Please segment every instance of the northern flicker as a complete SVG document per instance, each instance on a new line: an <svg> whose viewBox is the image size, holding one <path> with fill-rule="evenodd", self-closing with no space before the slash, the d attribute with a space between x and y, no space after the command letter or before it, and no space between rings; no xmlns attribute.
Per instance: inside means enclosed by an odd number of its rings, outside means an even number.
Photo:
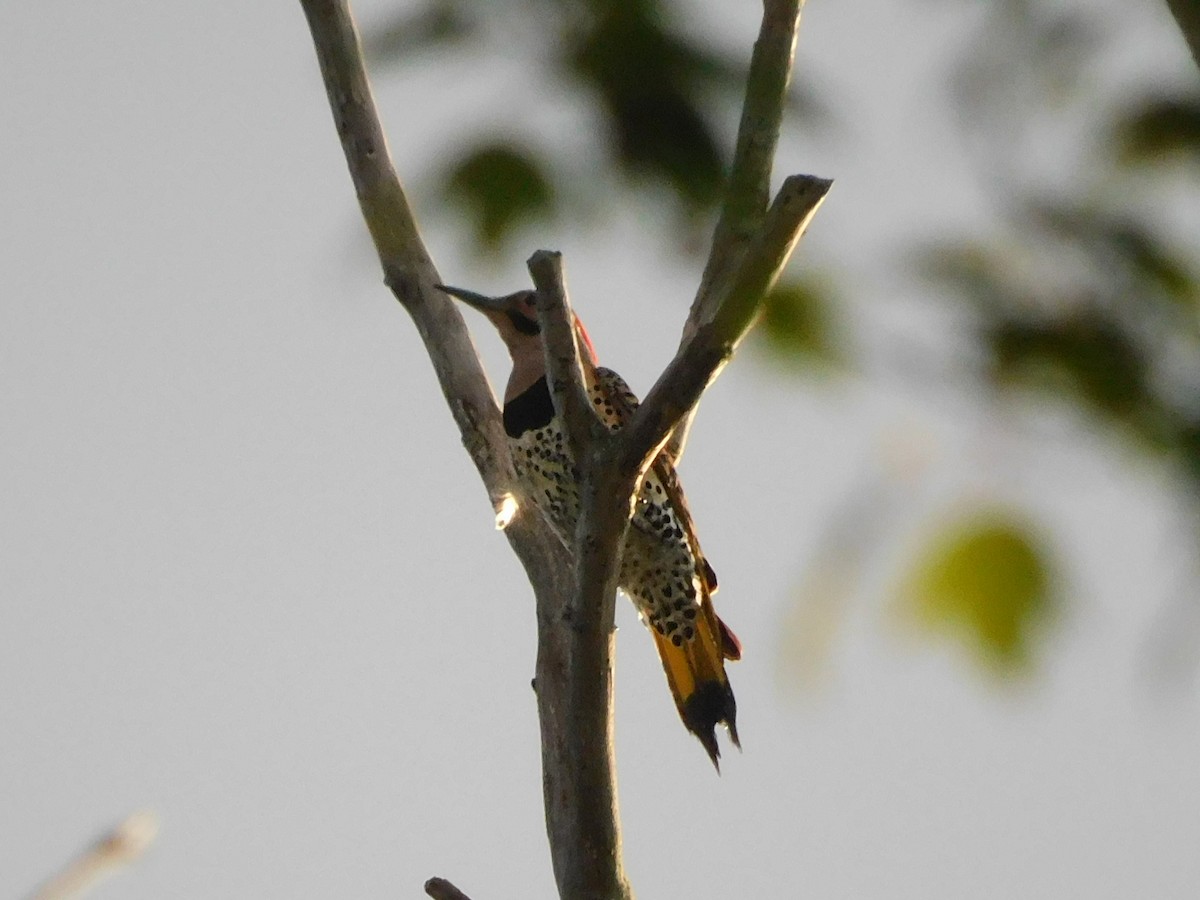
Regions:
<svg viewBox="0 0 1200 900"><path fill-rule="evenodd" d="M683 493L670 459L662 454L649 469L641 487L623 549L618 585L634 604L653 638L682 722L701 742L715 766L719 767L715 725L724 724L733 743L739 747L735 700L723 662L741 658L740 642L714 612L711 597L718 587L716 577L701 551ZM512 371L504 394L503 420L521 493L521 506L533 505L570 550L579 513L578 471L548 385L544 353L533 291L527 290L495 298L439 284L438 288L483 313L498 330L512 357ZM611 430L621 428L639 402L616 372L598 366L595 351L580 321L576 320L586 385L598 413Z"/></svg>

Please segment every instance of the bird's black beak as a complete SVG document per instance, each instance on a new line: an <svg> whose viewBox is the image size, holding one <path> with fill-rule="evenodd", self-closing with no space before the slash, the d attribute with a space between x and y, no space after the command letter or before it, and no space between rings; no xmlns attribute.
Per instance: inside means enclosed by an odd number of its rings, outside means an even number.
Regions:
<svg viewBox="0 0 1200 900"><path fill-rule="evenodd" d="M490 297L468 290L440 284L436 284L434 287L484 313L504 312L508 309L513 295L501 297Z"/></svg>

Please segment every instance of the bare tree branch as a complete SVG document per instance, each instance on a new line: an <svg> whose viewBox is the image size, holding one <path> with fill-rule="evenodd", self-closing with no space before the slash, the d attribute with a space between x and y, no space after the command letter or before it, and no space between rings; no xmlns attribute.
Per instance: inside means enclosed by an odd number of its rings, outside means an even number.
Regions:
<svg viewBox="0 0 1200 900"><path fill-rule="evenodd" d="M575 458L579 458L600 424L589 398L580 360L577 334L565 284L561 253L539 249L528 261L528 267L538 295L538 311L542 329L550 388L556 404L565 422Z"/></svg>
<svg viewBox="0 0 1200 900"><path fill-rule="evenodd" d="M752 325L761 307L763 297L774 285L832 185L831 180L809 175L791 175L786 178L768 210L761 227L743 255L729 282L718 296L720 301L710 320L714 327L713 337L733 349Z"/></svg>
<svg viewBox="0 0 1200 900"><path fill-rule="evenodd" d="M785 180L762 225L722 294L721 301L710 321L704 324L684 344L647 395L627 427L620 432L623 449L616 466L624 474L634 473L638 479L663 447L667 439L688 414L727 361L754 320L765 293L772 287L833 182L812 176L795 175Z"/></svg>
<svg viewBox="0 0 1200 900"><path fill-rule="evenodd" d="M758 231L768 206L772 168L783 116L793 61L802 0L765 0L760 32L753 49L733 162L720 215L715 229L701 284L687 324L694 329L711 314L720 281L731 273L738 259Z"/></svg>
<svg viewBox="0 0 1200 900"><path fill-rule="evenodd" d="M470 900L470 898L449 881L439 877L434 877L427 880L424 886L425 893L434 900Z"/></svg>
<svg viewBox="0 0 1200 900"><path fill-rule="evenodd" d="M346 3L333 0L302 0L334 119L364 218L383 264L418 270L432 270L432 263L420 237L414 216L391 160L387 142L381 126L364 66L358 32Z"/></svg>
<svg viewBox="0 0 1200 900"><path fill-rule="evenodd" d="M580 478L580 515L574 542L575 596L562 613L569 626L554 658L551 681L541 681L542 658L539 654L539 701L543 701L543 689L560 691L572 740L543 742L548 827L555 847L574 848L574 859L555 857L555 874L563 897L631 897L622 871L612 731L613 617L621 554L639 481L669 435L695 403L752 323L763 294L774 282L832 183L809 175L788 178L736 270L711 321L701 326L660 378L628 426L615 433L592 427L595 418L583 387L576 340L558 254L541 250L530 259L530 269L539 292L539 308L554 391L572 432ZM605 748L602 757L588 748Z"/></svg>
<svg viewBox="0 0 1200 900"><path fill-rule="evenodd" d="M444 395L462 435L462 439L496 504L514 480L506 454L496 450L506 446L499 410L458 308L441 292L432 287L441 281L421 238L407 196L392 163L363 62L358 32L345 0L302 0L334 119L365 222L372 236L388 285L413 318L432 361Z"/></svg>
<svg viewBox="0 0 1200 900"><path fill-rule="evenodd" d="M543 658L539 652L539 702L549 702L542 689L559 691L568 722L566 736L543 733L546 810L552 845L576 854L571 859L555 853L555 873L563 897L630 897L622 869L612 732L613 618L621 555L640 479L671 433L729 357L752 322L764 293L774 282L832 183L809 175L788 178L736 270L712 321L707 323L682 348L626 427L614 433L591 427L594 417L583 389L576 341L566 298L559 255L541 250L529 262L539 293L539 306L547 347L547 358L564 412L572 408L576 466L580 469L580 512L574 544L575 596L561 614L569 625L546 668L551 680L542 682Z"/></svg>
<svg viewBox="0 0 1200 900"><path fill-rule="evenodd" d="M733 274L740 258L761 227L768 205L772 168L787 97L803 0L764 0L764 10L758 38L753 48L733 162L720 215L714 232L706 265L681 338L681 348L712 315L720 301L722 284ZM677 460L682 454L695 410L692 405L665 447L668 456Z"/></svg>
<svg viewBox="0 0 1200 900"><path fill-rule="evenodd" d="M628 526L634 486L632 479L622 480L603 452L615 446L611 440L591 440L576 461L580 471L580 512L571 565L565 570L575 576L562 601L538 602L538 650L536 688L541 729L545 815L556 882L563 900L633 900L622 862L613 737L614 616L620 553Z"/></svg>
<svg viewBox="0 0 1200 900"><path fill-rule="evenodd" d="M150 811L141 811L130 816L96 841L74 859L61 871L36 891L31 900L70 900L81 897L105 877L136 861L154 841L158 828L158 818Z"/></svg>
<svg viewBox="0 0 1200 900"><path fill-rule="evenodd" d="M537 692L542 730L544 802L555 877L561 898L633 898L621 859L612 734L612 664L615 636L610 625L606 633L580 627L561 610L553 622L544 621L545 610L539 610L539 629L555 634L558 640L539 640ZM561 720L567 727L551 727Z"/></svg>
<svg viewBox="0 0 1200 900"><path fill-rule="evenodd" d="M569 855L555 854L555 874L563 897L632 898L621 860L612 716L615 600L621 552L630 517L635 484L632 478L621 479L610 461L615 439L600 421L589 398L580 361L578 339L564 282L561 254L543 250L533 254L528 263L537 294L551 390L565 423L579 474L581 508L573 548L575 578L571 601L561 610L563 657L554 681L567 722L565 740L543 745L547 820L552 845L565 849Z"/></svg>
<svg viewBox="0 0 1200 900"><path fill-rule="evenodd" d="M612 462L621 444L603 428L593 428L583 456L575 457L580 470L580 512L573 548L575 579L572 602L564 612L567 665L562 677L569 740L555 750L566 755L566 764L545 768L546 778L555 777L554 791L546 791L548 822L562 831L558 843L575 854L564 874L572 880L565 882L555 867L563 897L631 899L633 895L623 870L614 755L613 702L615 639L614 618L622 549L630 522L637 479L622 474ZM551 817L551 794L557 808Z"/></svg>

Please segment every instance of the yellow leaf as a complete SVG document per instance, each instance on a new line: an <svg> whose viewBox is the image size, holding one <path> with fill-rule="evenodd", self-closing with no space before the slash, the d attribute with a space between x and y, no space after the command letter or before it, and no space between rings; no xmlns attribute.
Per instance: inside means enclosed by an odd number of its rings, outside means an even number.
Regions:
<svg viewBox="0 0 1200 900"><path fill-rule="evenodd" d="M1028 663L1033 639L1050 620L1054 601L1050 571L1045 552L1024 522L1007 510L991 509L974 512L942 529L921 554L903 593L903 608L910 618L933 630L947 632L959 638L988 663L1010 670Z"/></svg>

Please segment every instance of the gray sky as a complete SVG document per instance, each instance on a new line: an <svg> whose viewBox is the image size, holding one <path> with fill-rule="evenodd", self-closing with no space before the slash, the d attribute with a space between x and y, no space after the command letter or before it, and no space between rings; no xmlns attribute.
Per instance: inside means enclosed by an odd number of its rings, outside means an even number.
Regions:
<svg viewBox="0 0 1200 900"><path fill-rule="evenodd" d="M480 899L553 895L543 828L533 676L533 603L444 408L416 335L362 248L361 228L298 4L171 4L114 0L103 4L0 4L0 583L0 896L21 896L128 811L149 806L161 816L161 837L143 860L96 892L101 897L418 897L424 878L441 873ZM622 602L617 694L618 765L628 872L641 897L1192 898L1200 891L1200 718L1191 681L1160 690L1144 677L1163 611L1184 581L1170 477L1067 421L1048 445L1032 436L1021 409L999 413L879 381L782 380L748 356L734 364L706 399L681 475L721 583L720 608L747 646L733 673L745 753L729 755L720 779L676 718L650 643ZM971 20L951 4L810 3L799 52L845 103L846 137L786 146L779 166L838 178L811 241L847 260L878 258L907 223L978 221L977 198L936 92L945 49ZM956 648L913 639L893 626L888 598L919 538L948 508L983 497L1019 503L1055 534L1067 607L1041 671L1020 685L996 685ZM533 235L530 245L564 249L574 298L605 361L643 392L672 353L696 273L653 242L655 225L633 211L600 218L599 231ZM402 173L426 172L431 150L464 114L569 125L571 111L546 112L514 62L440 69L431 61L381 84L381 104ZM867 557L839 602L821 666L797 667L785 622L809 635L821 621L811 585L834 566L820 552L831 521L855 501L876 510ZM503 275L470 262L448 216L430 217L428 194L416 193L444 277L497 292L523 284L522 251ZM1187 59L1162 10L1145 8L1128 22L1129 41L1166 77L1186 71ZM889 311L878 271L856 264L852 317L917 315L903 295ZM708 5L707 14L749 45L757 6ZM495 378L504 378L500 343L471 321ZM903 479L889 473L895 445L921 447Z"/></svg>

